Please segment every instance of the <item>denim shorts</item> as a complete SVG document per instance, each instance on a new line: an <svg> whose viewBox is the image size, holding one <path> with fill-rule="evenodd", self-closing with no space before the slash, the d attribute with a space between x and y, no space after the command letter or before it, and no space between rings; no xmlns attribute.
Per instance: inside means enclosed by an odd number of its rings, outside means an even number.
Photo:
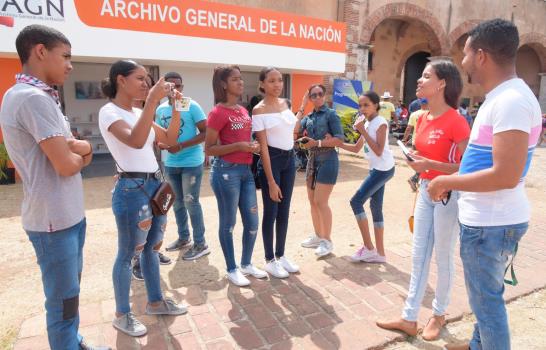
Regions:
<svg viewBox="0 0 546 350"><path fill-rule="evenodd" d="M339 168L339 161L337 152L335 148L323 149L325 148L317 150L311 150L309 159L306 170L306 179L311 178L313 183L329 184L332 185L336 184ZM313 184L311 188L315 188Z"/></svg>

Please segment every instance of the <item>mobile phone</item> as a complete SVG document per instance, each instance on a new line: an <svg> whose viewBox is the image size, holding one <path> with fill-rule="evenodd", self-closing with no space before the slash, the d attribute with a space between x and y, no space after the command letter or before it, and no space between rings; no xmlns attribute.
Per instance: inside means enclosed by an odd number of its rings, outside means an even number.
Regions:
<svg viewBox="0 0 546 350"><path fill-rule="evenodd" d="M407 148L401 141L402 140L397 140L397 143L398 145L401 149L403 153L409 162L414 161L414 160L411 156L411 154L409 150Z"/></svg>
<svg viewBox="0 0 546 350"><path fill-rule="evenodd" d="M178 111L189 111L190 103L190 98L188 97L183 97L180 99L176 99L175 102L175 109Z"/></svg>

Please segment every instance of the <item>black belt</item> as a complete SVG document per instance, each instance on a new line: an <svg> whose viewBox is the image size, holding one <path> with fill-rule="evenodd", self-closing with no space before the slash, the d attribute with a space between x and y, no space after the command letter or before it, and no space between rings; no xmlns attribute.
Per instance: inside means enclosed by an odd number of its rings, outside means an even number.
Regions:
<svg viewBox="0 0 546 350"><path fill-rule="evenodd" d="M274 151L269 153L273 153L275 155L291 155L294 153L294 149L286 150L270 146L268 146L268 151Z"/></svg>
<svg viewBox="0 0 546 350"><path fill-rule="evenodd" d="M161 179L161 175L160 171L158 171L154 173L136 172L120 172L119 175L120 178L138 178L146 180L152 179L156 179L160 180Z"/></svg>

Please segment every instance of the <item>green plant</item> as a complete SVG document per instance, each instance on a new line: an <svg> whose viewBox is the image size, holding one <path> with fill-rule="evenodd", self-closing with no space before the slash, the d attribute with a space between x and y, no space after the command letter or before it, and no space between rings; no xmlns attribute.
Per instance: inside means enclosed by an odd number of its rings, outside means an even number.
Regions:
<svg viewBox="0 0 546 350"><path fill-rule="evenodd" d="M9 176L4 171L7 167L8 162L10 159L6 148L4 142L0 143L0 179L5 179Z"/></svg>
<svg viewBox="0 0 546 350"><path fill-rule="evenodd" d="M345 142L354 143L357 141L360 136L353 128L353 125L356 119L358 112L350 111L340 115L340 119L342 126L345 139Z"/></svg>

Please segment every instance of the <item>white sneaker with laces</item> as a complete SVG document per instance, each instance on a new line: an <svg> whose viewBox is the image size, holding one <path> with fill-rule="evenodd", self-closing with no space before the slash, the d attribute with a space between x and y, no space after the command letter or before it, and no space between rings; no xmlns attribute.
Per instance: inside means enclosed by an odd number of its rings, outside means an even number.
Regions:
<svg viewBox="0 0 546 350"><path fill-rule="evenodd" d="M284 269L278 260L274 259L269 262L267 262L264 268L266 272L267 272L274 277L279 278L285 278L289 277L289 273Z"/></svg>
<svg viewBox="0 0 546 350"><path fill-rule="evenodd" d="M245 277L241 271L238 268L233 271L227 273L227 276L230 281L231 282L235 285L241 287L250 285L251 282Z"/></svg>
<svg viewBox="0 0 546 350"><path fill-rule="evenodd" d="M248 265L243 267L242 265L240 269L244 276L245 275L251 275L256 278L258 279L265 278L268 276L266 272L255 267L251 264Z"/></svg>
<svg viewBox="0 0 546 350"><path fill-rule="evenodd" d="M133 337L138 337L146 334L147 330L146 326L141 323L135 316L132 312L123 315L119 317L114 318L112 323L113 327L126 334Z"/></svg>
<svg viewBox="0 0 546 350"><path fill-rule="evenodd" d="M330 241L325 239L321 239L321 240L318 247L316 248L315 253L317 256L322 257L332 253L333 249L333 243Z"/></svg>
<svg viewBox="0 0 546 350"><path fill-rule="evenodd" d="M359 249L351 256L351 261L356 262L367 261L367 259L370 259L378 255L376 249L371 250L367 249L364 245Z"/></svg>
<svg viewBox="0 0 546 350"><path fill-rule="evenodd" d="M285 270L290 273L295 273L299 271L299 266L296 264L292 262L284 256L283 256L278 259L278 260L280 264L284 269Z"/></svg>
<svg viewBox="0 0 546 350"><path fill-rule="evenodd" d="M386 263L386 256L379 255L376 251L375 254L375 255L368 257L362 260L363 262L372 263Z"/></svg>
<svg viewBox="0 0 546 350"><path fill-rule="evenodd" d="M314 235L310 235L308 238L301 242L301 246L307 248L316 248L318 247L321 240L316 234L312 234Z"/></svg>

